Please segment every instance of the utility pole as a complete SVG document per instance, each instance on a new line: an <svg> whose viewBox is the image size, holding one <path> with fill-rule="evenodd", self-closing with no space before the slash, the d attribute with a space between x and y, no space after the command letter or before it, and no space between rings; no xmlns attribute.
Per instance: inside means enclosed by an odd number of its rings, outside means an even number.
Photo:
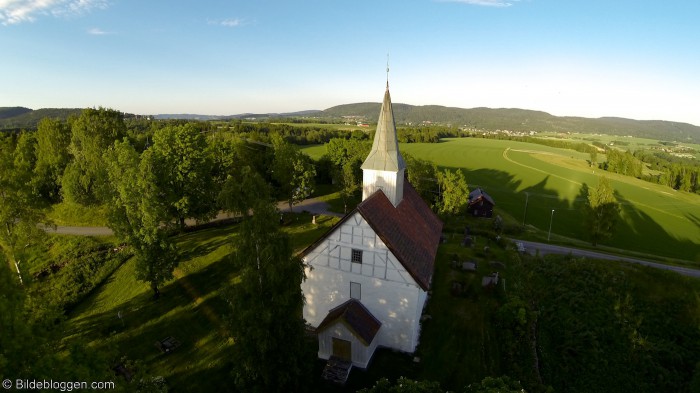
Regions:
<svg viewBox="0 0 700 393"><path fill-rule="evenodd" d="M555 211L555 209L552 209L551 212L550 223L548 237L548 242L550 241L551 237L551 232L553 219L553 215Z"/></svg>
<svg viewBox="0 0 700 393"><path fill-rule="evenodd" d="M522 226L524 227L526 222L526 217L528 204L529 198L529 193L527 192L525 192L526 197L524 213L523 222Z"/></svg>

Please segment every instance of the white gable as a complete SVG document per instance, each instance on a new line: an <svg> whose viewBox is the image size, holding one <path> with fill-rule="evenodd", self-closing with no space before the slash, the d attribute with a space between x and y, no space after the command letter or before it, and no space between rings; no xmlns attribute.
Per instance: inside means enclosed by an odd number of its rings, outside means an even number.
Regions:
<svg viewBox="0 0 700 393"><path fill-rule="evenodd" d="M334 231L328 235L318 247L307 254L305 259L306 263L315 267L326 267L344 272L350 272L368 277L375 277L384 280L417 286L416 282L365 220L360 213L356 213ZM351 261L353 249L362 251L362 263L355 263Z"/></svg>

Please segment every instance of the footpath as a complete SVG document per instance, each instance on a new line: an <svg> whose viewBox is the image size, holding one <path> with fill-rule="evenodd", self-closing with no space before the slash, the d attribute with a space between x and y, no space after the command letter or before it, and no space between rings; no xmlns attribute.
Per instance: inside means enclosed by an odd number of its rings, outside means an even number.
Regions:
<svg viewBox="0 0 700 393"><path fill-rule="evenodd" d="M98 227L74 226L57 226L56 228L44 227L45 232L67 235L90 236L110 236L114 233L110 228L102 226ZM294 212L300 212L305 211L315 215L327 215L341 217L344 215L340 213L331 212L327 203L322 201L317 198L311 198L303 201L293 207ZM235 216L229 213L222 212L209 222L215 222L234 218ZM282 212L289 212L290 210L287 201L278 202L278 209ZM186 225L191 226L197 223L193 220L186 220Z"/></svg>

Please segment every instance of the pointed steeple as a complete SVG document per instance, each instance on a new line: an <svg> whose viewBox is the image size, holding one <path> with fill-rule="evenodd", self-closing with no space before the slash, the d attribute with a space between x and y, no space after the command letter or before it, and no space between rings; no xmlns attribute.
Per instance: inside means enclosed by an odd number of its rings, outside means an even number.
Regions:
<svg viewBox="0 0 700 393"><path fill-rule="evenodd" d="M403 195L404 174L406 166L405 162L399 151L397 134L389 90L388 81L371 150L361 167L363 171L363 200L381 189L395 207L401 202Z"/></svg>
<svg viewBox="0 0 700 393"><path fill-rule="evenodd" d="M387 85L374 139L371 151L361 167L363 170L370 169L384 171L398 171L406 168L404 160L399 151L398 146L398 141L391 101L388 83L387 81Z"/></svg>

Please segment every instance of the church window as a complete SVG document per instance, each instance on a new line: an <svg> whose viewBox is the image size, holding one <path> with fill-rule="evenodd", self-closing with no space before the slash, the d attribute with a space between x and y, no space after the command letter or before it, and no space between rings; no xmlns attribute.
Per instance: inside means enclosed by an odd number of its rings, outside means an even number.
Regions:
<svg viewBox="0 0 700 393"><path fill-rule="evenodd" d="M360 283L350 282L350 298L361 300L361 285Z"/></svg>
<svg viewBox="0 0 700 393"><path fill-rule="evenodd" d="M362 263L362 250L354 249L352 249L351 256L351 262L356 263Z"/></svg>

